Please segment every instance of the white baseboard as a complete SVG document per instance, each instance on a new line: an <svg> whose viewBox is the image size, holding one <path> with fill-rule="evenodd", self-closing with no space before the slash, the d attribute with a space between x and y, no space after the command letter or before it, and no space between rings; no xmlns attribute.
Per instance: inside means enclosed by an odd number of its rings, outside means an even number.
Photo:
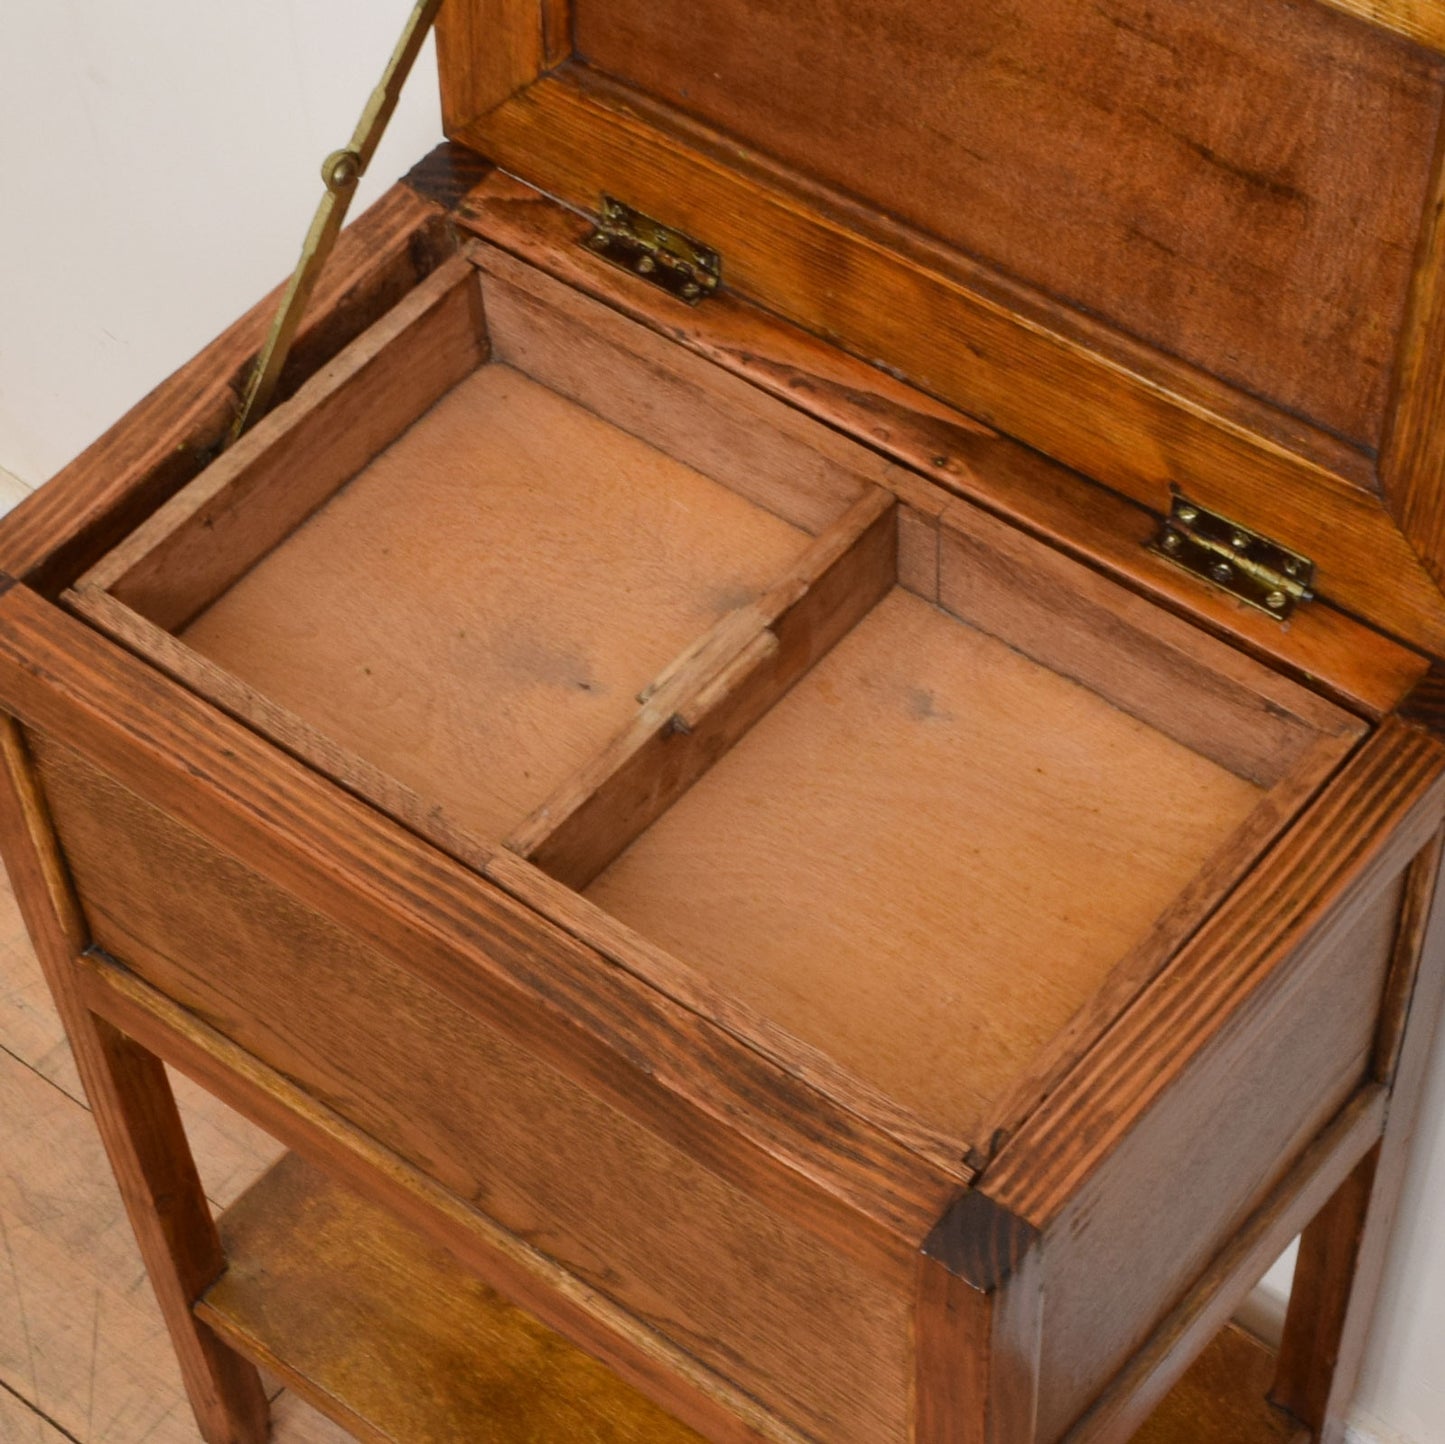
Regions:
<svg viewBox="0 0 1445 1444"><path fill-rule="evenodd" d="M0 467L0 516L7 512L28 494L33 489L15 475Z"/></svg>

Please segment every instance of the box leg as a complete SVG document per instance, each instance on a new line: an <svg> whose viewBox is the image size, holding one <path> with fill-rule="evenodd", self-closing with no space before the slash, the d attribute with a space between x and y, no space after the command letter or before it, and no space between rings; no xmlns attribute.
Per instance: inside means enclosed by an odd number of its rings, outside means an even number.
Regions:
<svg viewBox="0 0 1445 1444"><path fill-rule="evenodd" d="M76 958L87 942L85 925L64 870L17 725L3 717L0 728L0 837L12 884L75 1055L77 1066L155 1293L179 1359L185 1387L206 1444L262 1444L269 1432L268 1405L257 1370L223 1343L192 1314L195 1301L225 1268L225 1259L166 1074L160 1060L90 1011L81 999Z"/></svg>
<svg viewBox="0 0 1445 1444"><path fill-rule="evenodd" d="M1318 1444L1342 1444L1347 1413L1355 1392L1386 1261L1388 1245L1405 1178L1431 1048L1445 994L1445 900L1438 889L1442 840L1438 837L1412 864L1407 880L1399 935L1374 1066L1375 1077L1391 1089L1383 1134L1303 1233L1271 1398L1309 1428Z"/></svg>

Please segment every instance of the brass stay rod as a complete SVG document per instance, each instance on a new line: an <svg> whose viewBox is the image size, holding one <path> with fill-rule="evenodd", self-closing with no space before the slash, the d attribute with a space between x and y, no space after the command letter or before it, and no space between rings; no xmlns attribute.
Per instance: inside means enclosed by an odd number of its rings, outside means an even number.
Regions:
<svg viewBox="0 0 1445 1444"><path fill-rule="evenodd" d="M299 260L248 382L242 406L229 438L232 443L267 411L315 286L332 251L359 182L374 155L424 41L437 15L443 0L418 0L379 84L373 90L348 146L327 156L321 170L326 189L306 237Z"/></svg>

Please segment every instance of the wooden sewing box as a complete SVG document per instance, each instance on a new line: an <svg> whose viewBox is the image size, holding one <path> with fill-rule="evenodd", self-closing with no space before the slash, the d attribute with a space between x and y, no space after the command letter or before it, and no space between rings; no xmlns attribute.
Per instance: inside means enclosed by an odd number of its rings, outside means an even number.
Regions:
<svg viewBox="0 0 1445 1444"><path fill-rule="evenodd" d="M1091 1444L1120 1440L1338 1440L1365 1343L1445 973L1445 908L1432 908L1445 807L1445 411L1445 10L1425 0L1020 0L1001 6L917 0L445 0L438 33L447 142L344 233L309 307L274 406L232 446L225 443L275 299L260 304L0 525L4 855L77 1055L207 1441L255 1444L267 1434L263 1364L365 1440ZM208 1213L160 1059L190 1074L294 1151L221 1220ZM1277 1253L1304 1234L1278 1353L1228 1322Z"/></svg>

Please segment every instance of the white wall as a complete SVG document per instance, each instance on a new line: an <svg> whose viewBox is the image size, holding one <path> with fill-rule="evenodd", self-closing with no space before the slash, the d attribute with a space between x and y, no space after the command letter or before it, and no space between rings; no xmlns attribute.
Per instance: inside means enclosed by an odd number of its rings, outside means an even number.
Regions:
<svg viewBox="0 0 1445 1444"><path fill-rule="evenodd" d="M44 480L288 271L319 193L320 158L345 142L410 5L405 0L65 0L0 0L0 467L31 486ZM1384 1444L1445 1444L1445 1067L1438 1058L1361 1395L1360 1428ZM357 211L439 139L434 72L429 53L422 61L357 202Z"/></svg>

